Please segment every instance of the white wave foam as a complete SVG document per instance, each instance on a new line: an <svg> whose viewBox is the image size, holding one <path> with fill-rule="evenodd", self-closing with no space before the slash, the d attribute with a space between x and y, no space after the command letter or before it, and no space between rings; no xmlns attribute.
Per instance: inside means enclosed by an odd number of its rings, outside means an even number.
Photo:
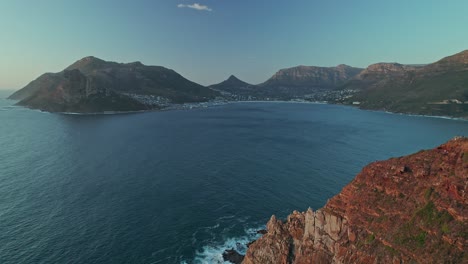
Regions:
<svg viewBox="0 0 468 264"><path fill-rule="evenodd" d="M213 245L209 245L203 246L202 250L196 252L196 255L192 263L199 264L228 264L231 262L225 262L222 255L225 250L229 249L233 249L240 253L240 254L245 255L247 248L247 244L252 241L258 239L261 235L257 233L257 231L265 228L264 226L257 228L249 228L245 230L245 235L238 237L232 237L227 239L221 243ZM181 264L187 263L185 260Z"/></svg>

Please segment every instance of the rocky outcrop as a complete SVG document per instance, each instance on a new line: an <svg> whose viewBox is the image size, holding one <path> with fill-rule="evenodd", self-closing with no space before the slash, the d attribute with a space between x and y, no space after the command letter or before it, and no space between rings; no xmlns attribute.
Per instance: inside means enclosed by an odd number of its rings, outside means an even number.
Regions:
<svg viewBox="0 0 468 264"><path fill-rule="evenodd" d="M366 75L373 74L383 74L387 75L390 74L400 75L404 73L406 71L412 71L416 69L417 67L410 66L397 63L377 63L369 66L363 71L358 75L358 78L361 78Z"/></svg>
<svg viewBox="0 0 468 264"><path fill-rule="evenodd" d="M369 66L354 78L357 79L367 81L378 81L381 79L399 78L403 78L417 69L417 67L410 66L397 63L377 63Z"/></svg>
<svg viewBox="0 0 468 264"><path fill-rule="evenodd" d="M323 208L316 211L309 209L305 212L293 212L284 222L272 216L267 225L267 233L250 245L243 262L244 264L262 263L468 263L468 175L468 138L456 138L432 150L418 152L412 155L373 163L367 166L337 195L330 200Z"/></svg>
<svg viewBox="0 0 468 264"><path fill-rule="evenodd" d="M232 249L227 249L229 250L225 250L222 255L223 255L223 260L231 263L238 264L242 263L244 256L237 252L236 250Z"/></svg>

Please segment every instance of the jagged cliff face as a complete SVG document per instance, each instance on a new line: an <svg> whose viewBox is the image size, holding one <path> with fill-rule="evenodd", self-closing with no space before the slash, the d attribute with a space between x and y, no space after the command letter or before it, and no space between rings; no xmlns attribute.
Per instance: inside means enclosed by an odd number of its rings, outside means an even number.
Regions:
<svg viewBox="0 0 468 264"><path fill-rule="evenodd" d="M265 82L259 85L262 91L267 95L285 97L294 97L306 95L321 90L327 90L334 89L343 84L357 75L363 70L342 64L335 67L300 66L281 70L276 73L269 79Z"/></svg>
<svg viewBox="0 0 468 264"><path fill-rule="evenodd" d="M295 211L284 222L278 220L273 216L267 224L267 233L261 238L250 245L243 263L431 263L468 263L468 164L468 138L456 138L437 148L404 157L373 163L365 167L357 177L321 209L314 212L310 209L302 213Z"/></svg>
<svg viewBox="0 0 468 264"><path fill-rule="evenodd" d="M363 70L345 65L339 65L335 67L300 66L281 70L276 73L268 80L261 85L268 87L288 86L292 87L297 86L303 86L323 88L330 88L342 84L355 76Z"/></svg>

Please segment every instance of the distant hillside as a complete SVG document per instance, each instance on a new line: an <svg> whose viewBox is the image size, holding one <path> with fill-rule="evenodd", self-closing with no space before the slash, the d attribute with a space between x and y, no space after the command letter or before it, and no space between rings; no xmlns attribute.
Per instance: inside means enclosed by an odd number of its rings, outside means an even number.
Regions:
<svg viewBox="0 0 468 264"><path fill-rule="evenodd" d="M376 109L396 112L433 115L444 115L460 117L468 117L468 50L442 59L434 63L418 67L398 64L396 63L383 63L373 64L354 78L342 86L343 89L358 89L361 91L346 101L347 103L360 102L360 107L367 109Z"/></svg>
<svg viewBox="0 0 468 264"><path fill-rule="evenodd" d="M69 111L78 112L124 111L160 108L173 103L200 102L209 100L221 95L227 100L278 100L301 99L358 105L362 108L407 113L468 118L468 50L426 65L407 65L396 63L379 63L373 64L364 69L352 67L343 64L333 67L299 66L280 70L264 83L253 85L240 80L236 76L231 76L223 82L206 87L187 80L175 71L159 66L146 66L139 62L127 63L108 62L94 57L86 57L74 63L59 73L45 73L22 89L11 95L10 99L21 100L18 104L33 108L55 112Z"/></svg>
<svg viewBox="0 0 468 264"><path fill-rule="evenodd" d="M77 112L125 111L134 110L142 110L152 108L158 108L158 102L165 102L177 103L207 101L219 94L210 89L190 81L174 71L160 66L146 66L139 62L127 63L108 62L94 57L86 57L74 63L61 72L57 73L45 73L20 90L11 95L10 99L20 100L19 105L54 112L64 112L68 111Z"/></svg>
<svg viewBox="0 0 468 264"><path fill-rule="evenodd" d="M234 94L251 94L255 93L258 88L254 85L245 82L239 79L233 75L232 74L229 78L224 81L220 83L209 86L212 89L218 91L226 92Z"/></svg>
<svg viewBox="0 0 468 264"><path fill-rule="evenodd" d="M265 82L259 85L265 93L274 97L289 97L291 98L298 97L313 93L320 90L332 90L342 85L359 74L363 69L351 67L343 64L333 67L300 66L286 69L281 69Z"/></svg>

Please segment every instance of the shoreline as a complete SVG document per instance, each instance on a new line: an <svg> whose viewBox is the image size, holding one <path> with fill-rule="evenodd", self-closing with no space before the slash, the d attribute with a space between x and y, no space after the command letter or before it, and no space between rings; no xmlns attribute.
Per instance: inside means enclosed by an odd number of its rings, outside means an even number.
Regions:
<svg viewBox="0 0 468 264"><path fill-rule="evenodd" d="M95 112L88 113L72 112L50 112L37 109L33 109L36 110L38 110L42 112L62 114L63 115L116 115L131 114L135 114L148 112L152 112L161 111L161 110L154 109L156 110L144 110L124 111L115 111Z"/></svg>
<svg viewBox="0 0 468 264"><path fill-rule="evenodd" d="M239 103L284 103L307 104L330 105L334 105L355 108L364 111L368 111L375 112L398 115L403 115L417 117L434 118L450 120L461 121L468 121L468 118L447 116L428 115L396 112L394 112L383 110L369 109L361 108L358 106L336 103L331 103L323 101L319 101L279 100L248 100L244 101L236 101L214 102L211 105L204 102L199 105L191 103L185 104L181 104L170 106L165 108L157 109L138 110L130 111L115 111L93 112L88 113L72 112L52 112L39 109L36 109L25 106L15 105L17 104L11 105L14 106L23 107L29 109L37 111L44 113L52 113L67 115L111 115L134 114L152 112L158 112L180 110L191 110L203 108L210 108L222 105L232 104ZM7 98L1 98L7 100L15 101L15 100Z"/></svg>
<svg viewBox="0 0 468 264"><path fill-rule="evenodd" d="M390 114L397 115L401 115L417 117L434 118L451 120L462 121L468 121L468 118L445 116L414 114L410 113L392 112L384 110L380 110L360 108L359 106L347 105L349 104L332 103L320 101L286 101L282 100L274 101L265 101L259 100L257 101L237 101L227 102L230 103L295 103L327 105L333 105L353 108L358 110L374 112Z"/></svg>
<svg viewBox="0 0 468 264"><path fill-rule="evenodd" d="M398 112L394 112L383 110L369 109L361 108L357 106L347 105L340 104L340 105L352 107L361 110L366 111L383 113L397 115L402 115L416 117L435 118L439 119L443 119L461 121L468 121L468 118L457 117L447 116L428 115L420 114L406 113Z"/></svg>

